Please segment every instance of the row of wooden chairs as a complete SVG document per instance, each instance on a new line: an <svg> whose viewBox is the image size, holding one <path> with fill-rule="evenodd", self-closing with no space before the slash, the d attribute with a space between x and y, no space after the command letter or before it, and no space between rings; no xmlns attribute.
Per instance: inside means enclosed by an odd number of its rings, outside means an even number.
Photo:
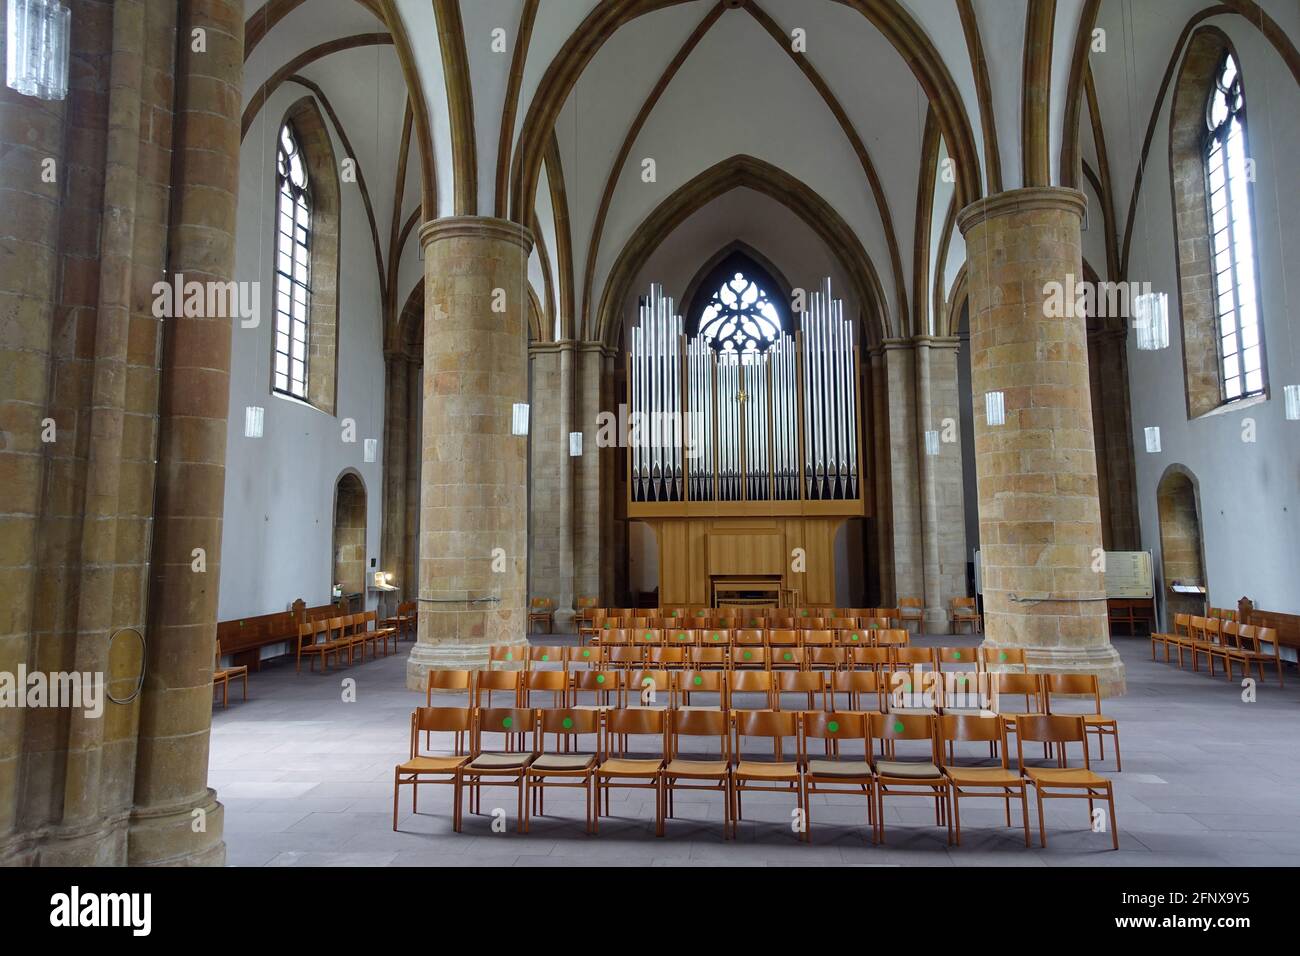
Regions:
<svg viewBox="0 0 1300 956"><path fill-rule="evenodd" d="M940 669L946 664L956 669L985 671L1017 667L1027 673L1027 664L1023 648L967 647L923 647L900 644L858 645L840 643L831 645L741 644L717 645L638 643L583 646L495 645L489 649L489 666L532 669L625 668L647 665L676 670L684 667L783 670L855 670L898 666Z"/></svg>
<svg viewBox="0 0 1300 956"><path fill-rule="evenodd" d="M910 643L910 635L905 629L883 628L849 628L724 628L720 627L696 629L617 627L599 631L595 640L583 642L582 646L610 646L632 644L645 646L714 647L743 646L791 647L870 646L902 646Z"/></svg>
<svg viewBox="0 0 1300 956"><path fill-rule="evenodd" d="M382 645L385 657L389 654L388 644L390 639L396 640L397 629L393 627L377 627L378 614L375 610L303 623L299 626L296 668L300 672L302 659L307 656L310 670L314 670L317 658L321 663L323 671L328 671L330 658L337 661L346 652L349 664L354 664L358 650L364 663L367 645L373 660L376 655L377 645Z"/></svg>
<svg viewBox="0 0 1300 956"><path fill-rule="evenodd" d="M811 843L811 795L837 793L864 797L873 844L885 842L884 797L917 796L933 799L937 825L947 827L948 843L960 845L960 798L987 797L1005 801L1007 827L1011 826L1011 799L1019 797L1026 845L1031 846L1027 789L1035 788L1041 846L1047 846L1043 800L1057 798L1087 799L1091 821L1094 801L1107 802L1113 848L1118 849L1112 781L1090 769L1085 722L1079 715L1023 714L1015 719L1016 767L1008 762L1007 721L995 715L911 715L854 712L627 708L423 707L411 713L409 759L395 767L393 827L397 831L400 787L411 785L413 812L418 812L418 788L422 783L453 786L453 830L462 830L464 793L468 789L472 812L481 813L484 787L510 787L517 791L519 832L528 833L532 814L545 815L545 790L559 786L584 791L587 834L598 833L599 816L610 816L610 790L617 787L655 791L655 835L663 837L677 790L713 791L724 799L724 838L734 837L743 814L744 792L785 792L795 797L799 840ZM992 767L982 756L976 767L957 760L957 743L987 742L1002 755ZM1030 765L1023 754L1025 742L1041 742L1057 751L1057 766ZM432 733L451 733L453 746L434 752L428 742ZM1067 744L1080 743L1083 768L1068 767ZM714 744L703 754L683 746L688 740ZM751 740L767 740L771 753L749 747ZM899 745L920 747L900 760ZM555 748L546 749L547 735L555 736Z"/></svg>
<svg viewBox="0 0 1300 956"><path fill-rule="evenodd" d="M1284 666L1276 629L1241 624L1229 619L1176 614L1173 633L1152 633L1150 638L1152 661L1156 660L1157 645L1163 647L1164 661L1169 664L1173 652L1177 653L1179 668L1184 668L1185 653L1190 656L1193 671L1199 671L1199 658L1204 657L1208 663L1209 675L1215 676L1215 661L1221 662L1226 679L1233 680L1234 665L1240 665L1243 678L1249 675L1252 665L1256 668L1261 681L1265 679L1264 669L1266 665L1274 666L1280 686L1284 686ZM1264 644L1272 646L1268 653L1263 650Z"/></svg>
<svg viewBox="0 0 1300 956"><path fill-rule="evenodd" d="M220 640L218 639L215 646L213 680L213 691L221 687L223 708L228 708L229 683L233 680L242 680L243 700L248 701L248 682L249 668L245 665L232 665L223 667L221 663L222 653Z"/></svg>
<svg viewBox="0 0 1300 956"><path fill-rule="evenodd" d="M1064 699L1091 699L1092 711L1080 713L1089 735L1098 738L1099 759L1106 760L1106 738L1113 740L1117 772L1123 772L1117 719L1103 714L1099 682L1095 675L998 672L978 675L925 671L906 665L878 669L813 671L716 670L692 668L678 670L642 667L625 669L496 671L429 670L426 683L426 705L432 705L434 693L462 693L473 706L492 706L492 694L504 694L513 706L532 706L534 693L550 694L551 705L603 709L641 705L732 711L737 694L761 695L770 709L783 710L785 695L801 695L805 709L816 709L818 696L824 710L838 710L842 696L848 710L933 715L939 713L998 714L1013 722L1018 714L1060 714ZM1008 709L1001 704L1005 697L1023 705ZM591 703L581 703L584 694Z"/></svg>

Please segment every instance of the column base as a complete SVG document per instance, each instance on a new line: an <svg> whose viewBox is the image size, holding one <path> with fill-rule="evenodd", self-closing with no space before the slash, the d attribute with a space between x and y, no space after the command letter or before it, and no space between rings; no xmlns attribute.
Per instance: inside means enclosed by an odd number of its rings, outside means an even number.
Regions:
<svg viewBox="0 0 1300 956"><path fill-rule="evenodd" d="M406 686L411 690L426 692L427 674L430 670L473 670L488 669L490 646L512 646L522 648L527 646L527 639L521 636L516 639L496 642L492 645L480 643L469 644L444 642L435 645L417 641L410 651L406 667ZM522 653L516 656L522 661Z"/></svg>
<svg viewBox="0 0 1300 956"><path fill-rule="evenodd" d="M577 628L575 623L578 615L576 610L572 608L562 608L556 610L554 616L554 632L564 634L576 634Z"/></svg>
<svg viewBox="0 0 1300 956"><path fill-rule="evenodd" d="M920 624L921 633L942 635L949 633L949 618L946 608L924 608Z"/></svg>
<svg viewBox="0 0 1300 956"><path fill-rule="evenodd" d="M223 840L224 806L216 800L216 792L209 788L198 798L180 805L163 808L136 808L131 814L127 852L127 865L134 866L225 866L226 848ZM196 832L195 826L199 819L203 819L203 830ZM201 816L196 816L195 810L203 811Z"/></svg>
<svg viewBox="0 0 1300 956"><path fill-rule="evenodd" d="M1112 645L1085 647L1040 647L1015 643L1000 643L986 639L982 646L987 650L995 651L1000 647L1024 649L1029 672L1036 674L1093 674L1097 676L1102 697L1116 697L1126 694L1126 671L1121 657ZM1015 672L1020 668L992 665L989 670Z"/></svg>

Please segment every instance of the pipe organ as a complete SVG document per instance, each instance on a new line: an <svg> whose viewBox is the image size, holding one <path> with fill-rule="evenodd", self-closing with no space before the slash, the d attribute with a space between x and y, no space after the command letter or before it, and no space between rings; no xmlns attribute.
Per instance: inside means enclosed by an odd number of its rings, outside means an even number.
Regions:
<svg viewBox="0 0 1300 956"><path fill-rule="evenodd" d="M724 351L703 333L687 338L673 302L656 283L641 301L637 321L630 331L627 359L628 449L628 518L648 521L656 529L660 550L660 600L664 603L712 604L720 581L778 579L783 589L811 603L833 588L833 538L844 519L868 515L860 388L860 361L854 328L826 280L810 296L798 330L781 330L766 342L766 350ZM823 566L802 571L785 556L799 548L811 562L811 543ZM820 582L809 590L810 574ZM681 554L676 541L692 553Z"/></svg>

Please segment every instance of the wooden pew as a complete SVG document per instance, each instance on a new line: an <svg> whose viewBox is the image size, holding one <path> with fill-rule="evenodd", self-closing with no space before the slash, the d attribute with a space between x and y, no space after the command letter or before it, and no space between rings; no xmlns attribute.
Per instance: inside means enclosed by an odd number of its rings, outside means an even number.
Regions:
<svg viewBox="0 0 1300 956"><path fill-rule="evenodd" d="M295 654L300 623L307 623L334 616L340 616L344 611L336 604L307 607L301 598L295 601L291 610L218 622L217 639L224 655L231 657L233 665L251 666L255 671L261 668L260 648L282 643L286 645L285 654Z"/></svg>
<svg viewBox="0 0 1300 956"><path fill-rule="evenodd" d="M1238 603L1238 623L1276 629L1280 646L1293 648L1300 655L1300 615L1257 609L1249 598L1243 596Z"/></svg>

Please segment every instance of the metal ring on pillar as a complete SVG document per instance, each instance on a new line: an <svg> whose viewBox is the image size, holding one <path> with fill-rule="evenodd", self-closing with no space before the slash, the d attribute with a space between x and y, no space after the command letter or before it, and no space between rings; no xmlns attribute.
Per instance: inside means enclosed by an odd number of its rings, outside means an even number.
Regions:
<svg viewBox="0 0 1300 956"><path fill-rule="evenodd" d="M128 704L137 699L143 688L147 666L146 642L142 632L133 627L123 627L114 632L109 639L109 654L111 655L113 643L117 636L124 632L134 633L140 641L142 658L139 675L135 689L130 696L120 699L113 697L107 688L109 682L105 680L105 694L110 701L117 704Z"/></svg>

